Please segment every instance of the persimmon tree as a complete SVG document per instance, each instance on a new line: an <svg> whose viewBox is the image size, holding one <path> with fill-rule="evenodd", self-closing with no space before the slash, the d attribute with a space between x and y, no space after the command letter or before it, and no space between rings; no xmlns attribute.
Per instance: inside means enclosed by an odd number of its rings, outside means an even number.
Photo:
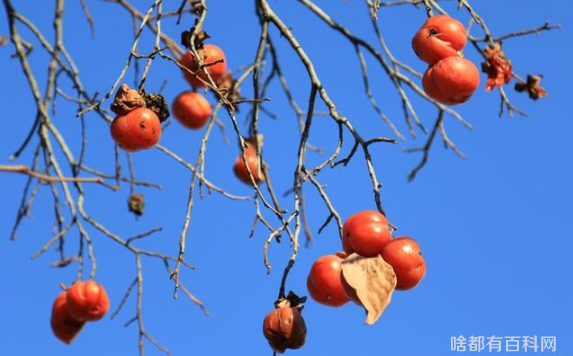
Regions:
<svg viewBox="0 0 573 356"><path fill-rule="evenodd" d="M260 31L251 61L216 78L210 70L226 60L211 62L201 54L206 43L218 43L218 38L209 38L209 26L225 26L209 14L209 0L169 2L151 1L105 0L112 11L124 11L126 20L133 22L133 39L125 45L125 63L112 81L96 83L98 90L92 92L84 82L75 58L81 54L67 49L72 29L64 27L66 16L83 16L93 35L108 24L92 18L89 7L102 5L98 2L79 0L84 14L68 14L65 0L56 0L38 5L53 17L53 29L43 30L12 0L2 0L10 33L0 35L0 44L11 49L28 84L36 114L29 118L30 131L12 155L0 165L2 174L20 173L26 181L10 238L15 239L40 190L48 190L53 203L55 233L47 231L44 245L32 254L33 259L54 248L59 254L53 266L77 270L76 281L97 278L97 255L94 251L95 235L102 236L116 243L134 258L135 277L111 315L116 316L132 294L137 299L134 321L138 326L140 355L148 341L168 354L168 349L146 331L143 321L143 259L157 259L165 265L165 278L172 280L174 299L182 293L207 314L205 304L179 278L189 269L195 269L186 258L194 208L206 194L217 194L232 200L249 200L254 209L250 235L266 235L262 248L264 265L271 274L270 248L283 239L291 246L291 253L275 263L284 265L277 300L287 298L289 274L296 261L302 239L313 242L313 233L307 217L305 189L312 189L318 193L327 212L326 219L316 223L319 233L330 224L342 235L344 220L331 200L321 172L344 169L352 160L361 160L362 169L356 173L368 176L371 185L373 208L386 215L393 229L392 214L384 209L380 171L386 168L374 166L372 155L373 145L391 145L397 149L411 137L424 136L424 145L404 150L421 156L407 176L412 181L429 161L430 149L440 142L458 156L464 156L455 138L448 135L448 125L461 125L471 130L473 117L463 117L455 108L431 99L422 86L422 74L397 56L384 37L389 30L377 18L381 12L391 13L397 6L409 6L430 16L441 14L470 20L464 25L469 35L466 51L475 51L481 56L482 88L499 98L498 116L526 116L514 103L527 97L536 100L547 94L540 84L541 74L515 73L511 64L520 60L503 50L502 44L513 39L559 28L557 24L548 23L508 33L494 33L469 1L406 0L394 1L364 0L364 20L371 23L373 41L353 33L345 24L345 19L331 17L327 5L320 6L311 0L299 0L293 3L313 15L316 22L326 25L335 40L350 44L354 51L340 53L348 60L348 66L356 65L361 73L364 91L360 93L370 101L372 117L378 117L385 124L362 133L355 125L352 111L342 115L300 38L306 34L291 31L292 24L283 18L272 1L256 0L252 16L243 20L259 23ZM138 154L115 146L114 153L107 158L115 168L112 173L92 166L86 158L90 133L86 126L88 119L106 127L114 121L114 96L125 89L131 73L137 78L132 91L144 101L151 100L157 111L166 118L169 114L167 106L176 98L163 97L162 88L151 90L146 86L150 77L165 79L165 84L191 77L201 88L195 89L210 98L213 110L204 128L194 134L202 136L195 158L189 159L160 142L152 147L189 174L189 184L178 188L188 199L178 240L177 254L171 254L139 247L137 243L161 233L160 227L131 236L120 236L107 226L112 216L94 216L85 205L87 191L101 189L130 192L127 209L135 215L144 214L145 190L161 188L159 184L136 176L132 156ZM297 152L284 152L296 156L297 165L292 173L287 205L273 183L277 178L265 162L264 135L259 123L273 115L273 100L277 95L286 97L299 128ZM253 189L249 197L237 194L217 184L217 177L206 173L206 155L212 136L218 132L228 142L238 142L235 173ZM372 77L372 64L387 76L392 99L402 108L402 117L390 117L371 85L378 78ZM285 51L289 51L305 70L295 73L307 82L307 97L297 97L289 85L290 77L284 72ZM335 146L327 149L312 144L316 117L328 120L336 129ZM70 138L62 134L61 125L74 125L81 144L71 146ZM178 74L176 78L154 69L158 61L169 63ZM429 117L418 116L417 103L434 107L436 115ZM39 52L46 54L44 66L31 66L29 57ZM308 150L323 156L322 163L312 166L307 163ZM74 108L76 117L62 117L57 108L64 106ZM169 118L163 125L171 130L186 130ZM198 59L196 68L188 68L182 59L189 56ZM409 34L403 44L409 48L411 39ZM66 249L73 240L75 250ZM281 91L270 90L275 83ZM118 204L126 204L118 194Z"/></svg>

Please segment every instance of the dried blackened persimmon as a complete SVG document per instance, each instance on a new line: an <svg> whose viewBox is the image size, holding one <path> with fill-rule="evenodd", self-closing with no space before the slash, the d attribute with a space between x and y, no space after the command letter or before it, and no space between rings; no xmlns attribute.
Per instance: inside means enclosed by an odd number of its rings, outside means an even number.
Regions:
<svg viewBox="0 0 573 356"><path fill-rule="evenodd" d="M263 332L265 337L268 341L272 349L278 353L284 353L287 348L292 349L298 349L304 345L306 338L307 331L305 322L300 312L300 307L282 306L267 314L263 323Z"/></svg>

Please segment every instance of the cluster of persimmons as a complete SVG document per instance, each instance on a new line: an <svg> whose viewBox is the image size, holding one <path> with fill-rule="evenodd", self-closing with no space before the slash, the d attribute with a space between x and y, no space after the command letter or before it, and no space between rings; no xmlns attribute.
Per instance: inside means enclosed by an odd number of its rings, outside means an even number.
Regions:
<svg viewBox="0 0 573 356"><path fill-rule="evenodd" d="M433 99L445 105L456 105L466 102L477 88L480 81L479 71L473 63L463 57L462 50L467 42L467 31L460 22L446 15L436 15L429 18L415 35L412 41L412 46L418 58L430 65L424 74L422 84L427 95Z"/></svg>
<svg viewBox="0 0 573 356"><path fill-rule="evenodd" d="M210 81L206 71L214 82L220 86L228 86L232 79L231 75L227 70L227 64L225 54L218 46L209 44L201 45L197 52L202 58L202 66L200 66L194 55L189 51L178 60L182 69L183 76L194 89L182 92L176 97L171 106L171 113L184 128L192 130L198 130L204 127L213 115L212 106L204 95L195 90L203 87ZM159 142L162 134L161 124L169 115L162 98L159 103L148 95L131 89L124 85L118 91L112 109L117 115L111 125L111 135L115 143L125 151L132 152L151 148ZM261 183L265 181L260 165L256 147L261 145L262 141L255 143L255 138L246 139L245 159L240 154L233 166L234 173L244 183L252 185L251 174L255 183Z"/></svg>
<svg viewBox="0 0 573 356"><path fill-rule="evenodd" d="M409 290L418 285L424 276L426 271L425 263L419 246L415 240L405 236L393 238L392 233L392 228L384 215L376 211L362 211L348 218L343 227L342 245L343 251L320 257L313 264L307 279L307 288L312 299L321 304L332 307L338 307L346 304L351 300L359 305L363 304L358 293L346 280L342 269L346 259L350 256L357 256L364 259L375 258L382 258L390 267L396 283L390 288L400 290ZM279 353L284 352L287 348L296 349L303 346L306 336L306 326L301 313L302 309L300 305L293 306L291 300L279 300L276 308L268 314L264 320L263 327L264 334L272 348ZM371 275L365 278L379 278Z"/></svg>
<svg viewBox="0 0 573 356"><path fill-rule="evenodd" d="M51 325L52 329L56 337L66 344L70 344L83 328L86 322L91 322L99 320L107 313L110 303L108 296L103 286L96 282L91 280L83 282L76 282L68 289L60 293L56 298L52 306Z"/></svg>
<svg viewBox="0 0 573 356"><path fill-rule="evenodd" d="M347 280L343 271L345 262L352 257L367 259L381 258L391 272L392 280L391 290L408 290L417 286L425 275L426 267L418 243L409 237L392 237L393 228L382 213L367 210L358 213L347 219L343 226L342 251L318 258L313 264L307 279L307 288L312 299L321 304L332 307L338 307L352 301L359 305L364 305L357 291ZM479 71L472 62L463 58L462 51L466 44L468 35L464 27L459 21L444 15L430 16L412 39L412 46L418 57L429 65L423 76L423 88L429 97L445 105L456 105L468 101L479 84ZM196 53L202 57L200 61L189 51L179 59L184 78L194 88L177 95L171 106L171 113L184 128L192 130L202 129L213 117L212 106L202 93L196 91L212 80L216 85L227 85L230 77L224 52L215 45L201 43ZM131 90L126 86L121 87L111 108L117 115L111 126L111 135L116 144L126 151L131 152L151 148L159 142L162 132L161 124L169 115L163 98ZM92 281L74 283L72 287L58 296L54 303L52 315L52 327L56 337L69 344L88 321L99 320L109 309L109 300L102 286ZM303 298L294 297L278 299L275 309L266 316L263 323L263 332L274 351L281 353L288 349L297 349L304 345L307 329L301 313ZM265 182L265 178L261 170L257 148L261 143L255 138L246 139L245 155L240 154L233 166L234 173L242 181L248 184ZM500 76L499 85L507 78Z"/></svg>

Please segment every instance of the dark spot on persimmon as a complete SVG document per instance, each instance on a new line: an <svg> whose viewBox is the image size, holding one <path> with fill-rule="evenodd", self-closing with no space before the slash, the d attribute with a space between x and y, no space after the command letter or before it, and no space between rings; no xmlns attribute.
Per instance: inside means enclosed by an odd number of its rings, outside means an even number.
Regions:
<svg viewBox="0 0 573 356"><path fill-rule="evenodd" d="M463 101L461 102L464 102L470 99L471 95L472 94L467 94L463 96L459 99Z"/></svg>

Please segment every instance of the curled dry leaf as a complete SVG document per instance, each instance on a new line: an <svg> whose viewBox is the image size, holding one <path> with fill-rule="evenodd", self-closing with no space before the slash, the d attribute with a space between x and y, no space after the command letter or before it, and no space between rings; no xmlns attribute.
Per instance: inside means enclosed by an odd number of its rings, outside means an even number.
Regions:
<svg viewBox="0 0 573 356"><path fill-rule="evenodd" d="M155 113L161 122L165 121L170 115L167 103L164 97L160 94L150 93L152 94L147 94L144 89L139 91L132 89L126 84L122 84L116 93L115 98L111 105L111 109L117 116L123 116L136 109L141 107L149 109Z"/></svg>
<svg viewBox="0 0 573 356"><path fill-rule="evenodd" d="M146 107L154 112L159 118L160 122L164 122L170 115L169 109L167 103L166 99L160 94L151 93L153 94L147 94L143 91L143 97Z"/></svg>
<svg viewBox="0 0 573 356"><path fill-rule="evenodd" d="M0 36L0 46L5 45L7 42L8 41L6 37L2 36Z"/></svg>
<svg viewBox="0 0 573 356"><path fill-rule="evenodd" d="M295 308L299 308L299 310L302 310L307 299L307 297L305 296L300 297L292 291L289 291L288 295L287 296L283 298L279 298L274 304L276 308L278 308L286 306Z"/></svg>
<svg viewBox="0 0 573 356"><path fill-rule="evenodd" d="M204 47L204 41L210 37L207 32L200 30L195 33L194 43L197 50L202 50ZM186 48L190 49L191 38L193 37L193 33L196 31L196 27L194 26L188 31L183 31L181 34L181 44ZM197 6L193 5L192 6L197 13L202 12L202 5L200 1L197 1Z"/></svg>
<svg viewBox="0 0 573 356"><path fill-rule="evenodd" d="M190 0L189 2L193 10L193 13L198 14L203 11L204 8L202 3L200 0L192 1Z"/></svg>
<svg viewBox="0 0 573 356"><path fill-rule="evenodd" d="M257 134L257 136L255 137L250 137L245 139L246 143L247 141L247 146L257 147L263 147L264 141L264 135L262 134Z"/></svg>
<svg viewBox="0 0 573 356"><path fill-rule="evenodd" d="M357 297L367 313L366 324L371 325L375 323L380 317L389 303L397 282L396 276L392 267L380 256L366 258L354 253L352 254L342 262L342 275L345 283L353 289Z"/></svg>
<svg viewBox="0 0 573 356"><path fill-rule="evenodd" d="M515 90L519 92L527 92L531 99L536 100L543 97L547 95L546 90L540 86L540 82L543 77L540 75L527 75L527 83L515 83Z"/></svg>
<svg viewBox="0 0 573 356"><path fill-rule="evenodd" d="M133 213L137 216L139 216L143 215L145 206L144 199L143 195L139 193L135 193L128 198L128 205L129 211Z"/></svg>
<svg viewBox="0 0 573 356"><path fill-rule="evenodd" d="M235 88L236 81L233 77L231 72L227 72L217 83L220 92L226 95L229 101L234 102L240 100L241 98L240 88L238 87ZM238 110L238 106L236 106L237 112Z"/></svg>
<svg viewBox="0 0 573 356"><path fill-rule="evenodd" d="M111 110L116 114L120 116L125 115L131 111L137 108L141 107L145 107L146 105L143 95L136 90L132 89L126 84L122 84L118 90L116 94L115 98L111 106Z"/></svg>

